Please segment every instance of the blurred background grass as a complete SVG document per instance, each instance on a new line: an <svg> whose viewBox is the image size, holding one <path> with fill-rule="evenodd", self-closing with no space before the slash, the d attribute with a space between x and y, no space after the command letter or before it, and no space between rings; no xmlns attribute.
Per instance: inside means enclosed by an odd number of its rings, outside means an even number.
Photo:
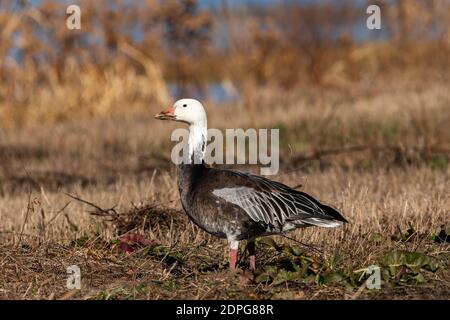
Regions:
<svg viewBox="0 0 450 320"><path fill-rule="evenodd" d="M382 91L395 91L406 89L417 92L438 84L448 85L450 66L450 0L318 1L198 1L194 0L172 1L143 0L133 1L116 0L102 1L9 0L0 3L0 120L3 128L33 126L88 117L106 117L146 112L151 108L158 109L179 97L193 96L213 104L240 104L247 109L252 109L274 96L278 99L294 92L314 99L324 91L340 94L346 98L354 96L372 96ZM65 26L67 4L79 4L82 15L82 30L68 30ZM376 3L381 7L382 30L366 29L366 6Z"/></svg>

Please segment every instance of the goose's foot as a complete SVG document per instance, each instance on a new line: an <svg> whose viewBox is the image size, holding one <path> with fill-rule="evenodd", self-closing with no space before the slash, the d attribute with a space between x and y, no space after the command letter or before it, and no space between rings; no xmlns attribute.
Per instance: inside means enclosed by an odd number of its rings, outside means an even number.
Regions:
<svg viewBox="0 0 450 320"><path fill-rule="evenodd" d="M255 271L256 267L256 263L255 248L255 243L254 241L250 241L247 245L247 249L249 254L249 270L251 271Z"/></svg>

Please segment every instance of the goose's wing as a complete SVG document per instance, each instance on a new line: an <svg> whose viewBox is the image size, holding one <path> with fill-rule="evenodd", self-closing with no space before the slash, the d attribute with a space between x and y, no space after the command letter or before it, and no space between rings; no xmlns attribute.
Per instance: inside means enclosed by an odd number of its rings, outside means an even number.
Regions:
<svg viewBox="0 0 450 320"><path fill-rule="evenodd" d="M276 227L280 228L287 223L291 223L303 225L312 225L326 227L335 227L339 225L339 222L347 222L345 218L336 210L323 204L308 194L293 189L285 185L259 176L233 171L236 182L234 185L221 188L217 188L212 191L214 195L243 209L252 220Z"/></svg>

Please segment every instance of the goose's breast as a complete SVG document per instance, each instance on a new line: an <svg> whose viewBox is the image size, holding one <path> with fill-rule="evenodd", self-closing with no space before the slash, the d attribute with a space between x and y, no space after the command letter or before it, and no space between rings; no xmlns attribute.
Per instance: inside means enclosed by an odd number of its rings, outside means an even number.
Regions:
<svg viewBox="0 0 450 320"><path fill-rule="evenodd" d="M209 233L223 238L232 235L239 239L246 239L260 234L264 228L252 220L248 216L242 209L219 198L208 192L204 194L194 194L190 197L188 196L182 197L183 206L186 212L193 222Z"/></svg>

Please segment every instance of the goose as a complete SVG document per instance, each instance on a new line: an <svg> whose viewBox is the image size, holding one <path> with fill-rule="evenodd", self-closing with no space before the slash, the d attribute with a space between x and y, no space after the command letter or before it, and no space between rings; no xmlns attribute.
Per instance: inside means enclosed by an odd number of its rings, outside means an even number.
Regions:
<svg viewBox="0 0 450 320"><path fill-rule="evenodd" d="M229 268L234 271L237 267L239 241L247 240L247 248L249 256L249 270L254 271L256 266L255 257L255 239L259 237L280 234L299 228L314 226L325 227L336 227L347 221L340 212L330 206L323 204L313 197L279 182L273 181L261 176L229 169L212 168L206 165L203 160L207 141L207 115L201 102L194 99L182 99L175 102L172 107L155 115L157 120L170 120L184 123L189 125L188 148L188 157L184 156L182 163L178 166L178 187L183 209L193 223L208 233L218 237L227 239L230 251Z"/></svg>

